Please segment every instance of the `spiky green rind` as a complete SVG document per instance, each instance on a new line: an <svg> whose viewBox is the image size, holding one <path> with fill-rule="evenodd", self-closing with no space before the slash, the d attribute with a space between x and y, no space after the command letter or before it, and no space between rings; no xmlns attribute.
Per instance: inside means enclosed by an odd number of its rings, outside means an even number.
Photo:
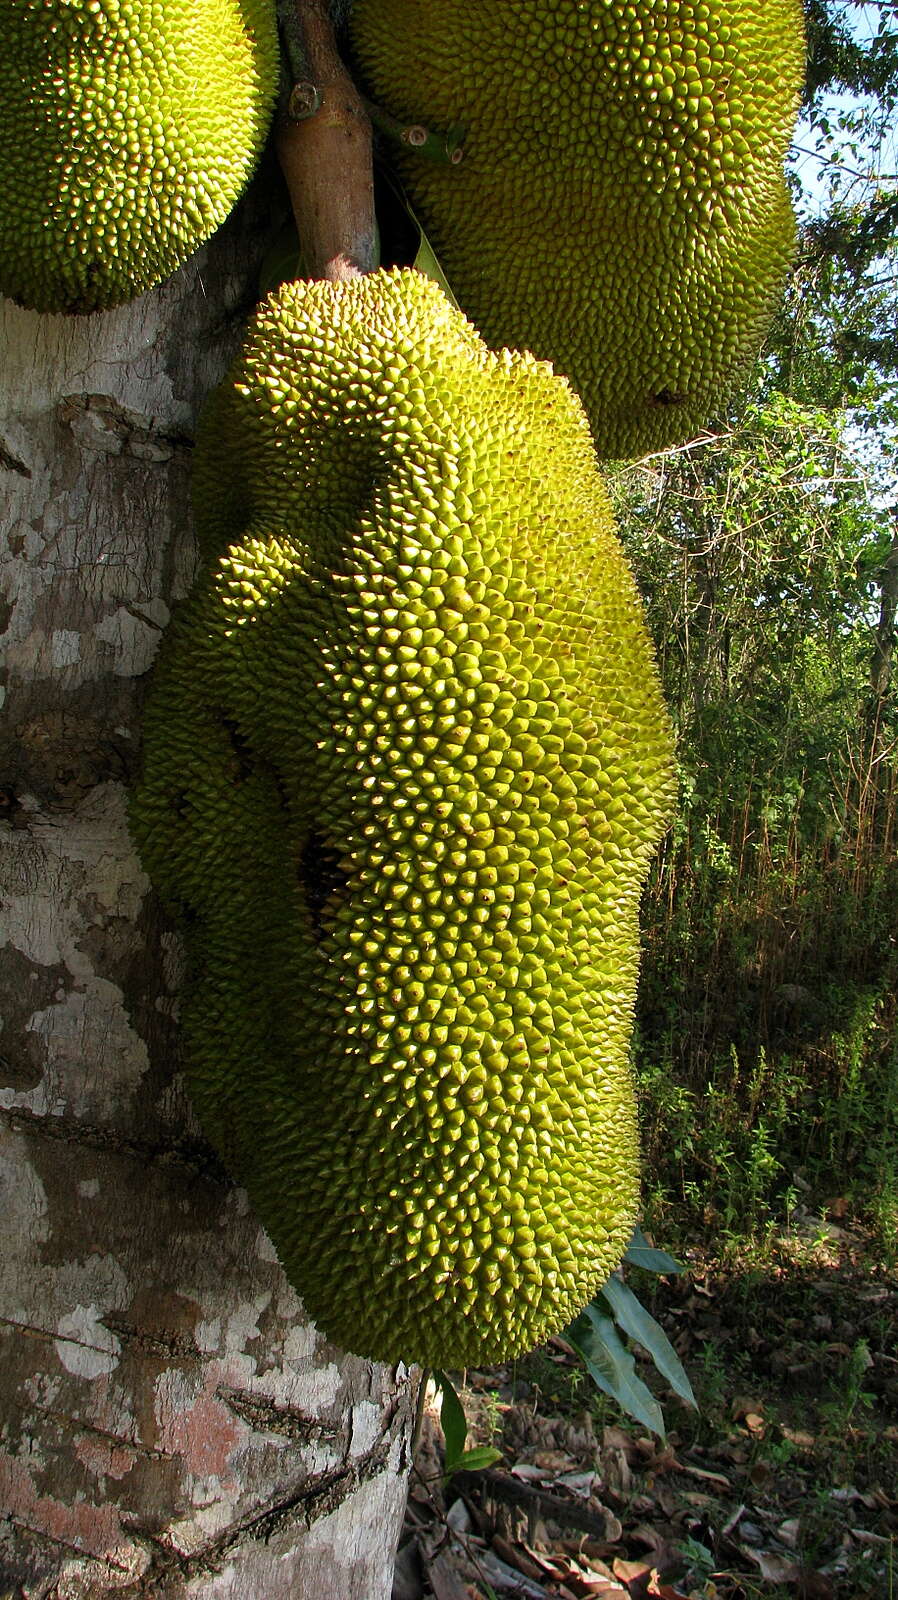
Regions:
<svg viewBox="0 0 898 1600"><path fill-rule="evenodd" d="M671 799L671 740L636 592L618 545L582 411L565 383L528 355L492 354L434 283L414 272L389 272L342 284L288 284L259 309L239 360L207 412L197 447L195 496L204 564L197 590L167 641L146 712L144 777L133 802L132 825L145 865L168 901L181 906L194 979L186 1019L190 1090L206 1129L251 1197L310 1313L339 1344L371 1356L452 1367L516 1354L563 1325L592 1295L627 1247L638 1199L637 1132L627 1058L637 968L639 887Z"/></svg>
<svg viewBox="0 0 898 1600"><path fill-rule="evenodd" d="M0 22L0 292L37 311L81 313L112 307L163 281L224 221L251 175L271 118L279 67L274 0L4 0Z"/></svg>
<svg viewBox="0 0 898 1600"><path fill-rule="evenodd" d="M463 160L456 166L427 163L407 147L398 147L397 161L417 211L462 306L491 344L531 349L567 375L586 405L600 455L626 457L678 443L698 429L757 352L778 298L793 247L794 223L781 169L796 115L804 58L801 0L445 0L356 0L352 15L353 43L373 98L402 120L444 129L460 124L466 129Z"/></svg>

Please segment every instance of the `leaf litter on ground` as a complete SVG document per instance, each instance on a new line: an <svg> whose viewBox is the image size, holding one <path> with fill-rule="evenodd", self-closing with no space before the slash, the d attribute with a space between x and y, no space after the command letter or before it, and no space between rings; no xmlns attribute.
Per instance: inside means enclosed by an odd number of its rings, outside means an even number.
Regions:
<svg viewBox="0 0 898 1600"><path fill-rule="evenodd" d="M689 1250L689 1271L657 1284L650 1308L691 1377L700 1411L677 1404L635 1346L640 1377L661 1395L671 1426L664 1442L626 1420L592 1387L566 1341L557 1339L517 1366L452 1375L463 1399L468 1446L500 1452L486 1469L473 1470L456 1414L447 1419L458 1469L447 1478L443 1436L435 1406L425 1411L392 1600L747 1600L880 1600L898 1585L898 1273L867 1261L850 1236L828 1241L828 1257L795 1258L789 1248L720 1263L698 1247Z"/></svg>

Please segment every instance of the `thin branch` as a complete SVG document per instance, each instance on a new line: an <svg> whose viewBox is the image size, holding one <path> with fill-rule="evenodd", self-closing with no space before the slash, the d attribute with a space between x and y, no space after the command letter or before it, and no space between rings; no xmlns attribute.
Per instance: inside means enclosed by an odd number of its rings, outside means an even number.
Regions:
<svg viewBox="0 0 898 1600"><path fill-rule="evenodd" d="M361 99L338 54L326 0L279 0L279 14L294 82L278 127L277 147L299 233L304 274L311 278L342 281L371 271L376 267L376 232L374 208L371 124Z"/></svg>
<svg viewBox="0 0 898 1600"><path fill-rule="evenodd" d="M882 174L873 170L863 171L852 167L826 154L802 145L794 144L792 148L798 153L817 160L821 164L846 173L850 176L868 183L877 182L892 182L898 180L898 174L894 173Z"/></svg>

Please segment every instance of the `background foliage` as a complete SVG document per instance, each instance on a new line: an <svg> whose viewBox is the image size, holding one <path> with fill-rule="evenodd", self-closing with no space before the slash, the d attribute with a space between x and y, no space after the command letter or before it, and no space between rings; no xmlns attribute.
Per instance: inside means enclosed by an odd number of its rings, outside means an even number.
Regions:
<svg viewBox="0 0 898 1600"><path fill-rule="evenodd" d="M777 325L741 396L699 442L624 470L615 480L622 531L643 590L679 739L681 806L645 897L646 943L635 1055L643 1102L649 1211L737 1230L760 1230L788 1215L797 1198L845 1199L873 1225L885 1251L894 1251L898 1225L898 805L895 627L898 602L898 214L894 135L898 74L898 20L892 7L814 0L810 12L811 63L794 180L801 223L800 251Z"/></svg>

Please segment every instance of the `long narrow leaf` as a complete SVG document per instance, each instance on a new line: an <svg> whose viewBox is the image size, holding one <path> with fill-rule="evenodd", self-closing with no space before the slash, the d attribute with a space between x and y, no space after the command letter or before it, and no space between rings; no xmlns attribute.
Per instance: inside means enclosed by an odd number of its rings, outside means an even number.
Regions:
<svg viewBox="0 0 898 1600"><path fill-rule="evenodd" d="M452 305L459 309L457 300L446 277L441 265L415 214L407 207L408 211L419 231L419 247L413 264L416 269L437 282Z"/></svg>
<svg viewBox="0 0 898 1600"><path fill-rule="evenodd" d="M688 1405L697 1409L695 1398L687 1375L675 1351L661 1327L622 1280L613 1274L598 1293L606 1301L612 1312L615 1321L622 1330L647 1350L657 1368L678 1396Z"/></svg>
<svg viewBox="0 0 898 1600"><path fill-rule="evenodd" d="M467 1434L467 1424L465 1414L456 1390L446 1374L441 1371L434 1371L433 1375L434 1383L441 1391L441 1424L445 1441L445 1462L447 1471L454 1470L464 1453Z"/></svg>
<svg viewBox="0 0 898 1600"><path fill-rule="evenodd" d="M680 1274L683 1270L682 1265L666 1252L658 1250L648 1244L640 1228L637 1225L623 1260L650 1272L661 1274Z"/></svg>
<svg viewBox="0 0 898 1600"><path fill-rule="evenodd" d="M626 1413L663 1438L664 1434L663 1416L660 1407L648 1388L636 1374L634 1360L620 1338L610 1317L603 1316L591 1305L565 1331L564 1336L580 1355L596 1385L618 1403Z"/></svg>

